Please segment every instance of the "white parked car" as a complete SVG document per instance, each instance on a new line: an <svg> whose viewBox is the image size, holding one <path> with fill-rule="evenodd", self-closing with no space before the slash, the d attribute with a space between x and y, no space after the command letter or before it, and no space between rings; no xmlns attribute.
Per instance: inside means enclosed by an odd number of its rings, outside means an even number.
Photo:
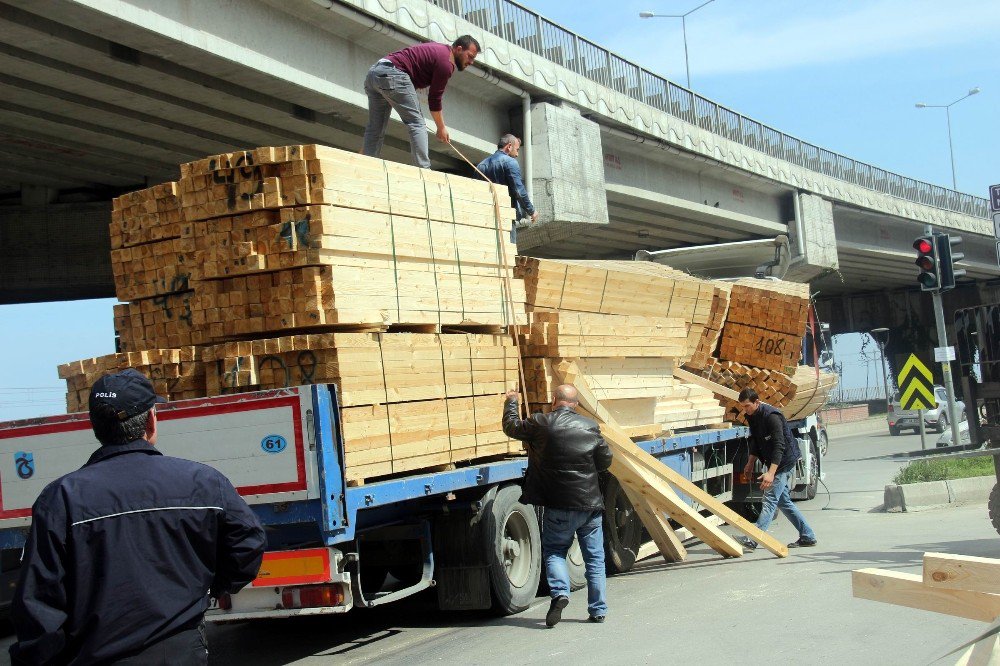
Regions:
<svg viewBox="0 0 1000 666"><path fill-rule="evenodd" d="M918 410L903 410L900 406L898 393L890 404L887 417L890 434L894 436L899 435L902 430L909 429L919 432L920 427L918 414ZM924 411L924 421L926 427L939 433L944 433L948 428L947 395L944 386L934 386L934 392L937 402L936 407ZM964 402L956 400L956 405L960 422L966 419Z"/></svg>

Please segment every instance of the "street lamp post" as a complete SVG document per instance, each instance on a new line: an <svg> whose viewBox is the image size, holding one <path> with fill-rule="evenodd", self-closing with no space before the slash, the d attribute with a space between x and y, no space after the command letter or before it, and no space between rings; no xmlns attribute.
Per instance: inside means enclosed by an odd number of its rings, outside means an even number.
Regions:
<svg viewBox="0 0 1000 666"><path fill-rule="evenodd" d="M885 345L887 344L889 328L877 328L871 330L870 333L879 347L880 351L881 363L884 391L886 403L886 412L888 416L890 405L890 397L888 389L887 377L885 363Z"/></svg>
<svg viewBox="0 0 1000 666"><path fill-rule="evenodd" d="M957 191L955 165L952 141L952 136L950 118L950 107L967 98L979 93L980 87L972 87L967 94L951 103L946 105L933 105L919 102L914 105L919 109L928 108L944 108L946 113L949 147L951 162L951 166L953 181L953 189Z"/></svg>
<svg viewBox="0 0 1000 666"><path fill-rule="evenodd" d="M688 48L686 36L686 17L690 15L714 1L715 0L707 0L706 2L683 14L675 15L667 15L659 14L649 11L641 11L638 16L645 19L658 17L671 18L681 18L685 57L687 84L687 89L691 88L689 63L688 52Z"/></svg>

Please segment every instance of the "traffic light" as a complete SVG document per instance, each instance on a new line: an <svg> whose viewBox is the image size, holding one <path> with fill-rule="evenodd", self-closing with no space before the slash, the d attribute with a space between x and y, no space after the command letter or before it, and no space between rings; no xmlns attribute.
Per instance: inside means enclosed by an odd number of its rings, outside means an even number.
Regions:
<svg viewBox="0 0 1000 666"><path fill-rule="evenodd" d="M939 264L937 254L937 244L935 235L927 235L916 238L912 246L919 252L915 263L921 271L917 277L922 291L937 291L941 284L939 272Z"/></svg>
<svg viewBox="0 0 1000 666"><path fill-rule="evenodd" d="M938 263L939 267L941 291L953 289L956 284L956 278L964 276L967 272L963 269L955 269L955 263L964 259L964 253L954 251L956 247L962 243L962 237L954 235L941 234L936 235Z"/></svg>

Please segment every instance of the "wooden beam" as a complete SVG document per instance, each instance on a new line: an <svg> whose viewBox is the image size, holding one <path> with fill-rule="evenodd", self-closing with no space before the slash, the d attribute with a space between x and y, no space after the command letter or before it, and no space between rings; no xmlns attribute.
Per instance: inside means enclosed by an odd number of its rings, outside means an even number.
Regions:
<svg viewBox="0 0 1000 666"><path fill-rule="evenodd" d="M686 382L696 384L737 402L739 393L720 384L715 383L708 379L699 375L690 372L681 368L675 368L673 372L673 376Z"/></svg>
<svg viewBox="0 0 1000 666"><path fill-rule="evenodd" d="M641 451L617 425L615 421L593 396L585 379L580 374L576 363L571 360L552 364L553 373L565 383L572 383L577 387L581 406L597 416L602 432L615 454L610 471L623 485L640 495L655 508L665 512L672 518L691 530L696 536L719 553L731 557L737 557L743 554L742 548L734 539L723 532L716 526L707 523L703 517L679 498L669 484L626 453ZM658 466L668 468L657 461Z"/></svg>
<svg viewBox="0 0 1000 666"><path fill-rule="evenodd" d="M658 551L668 563L682 561L687 558L687 552L663 513L652 509L641 496L626 486L622 487L643 524L649 532ZM640 559L637 553L636 560Z"/></svg>
<svg viewBox="0 0 1000 666"><path fill-rule="evenodd" d="M925 585L936 588L966 590L978 592L1000 594L1000 559L937 553L925 553L923 563L923 581Z"/></svg>
<svg viewBox="0 0 1000 666"><path fill-rule="evenodd" d="M962 590L944 589L925 585L920 575L879 569L861 569L852 572L852 588L854 597L930 611L992 623L1000 615L1000 595Z"/></svg>
<svg viewBox="0 0 1000 666"><path fill-rule="evenodd" d="M635 464L640 466L650 475L666 482L739 530L779 557L787 557L787 547L740 516L733 510L634 444L631 440L626 438L616 449L616 457L627 457ZM574 384L578 391L580 404L608 427L608 435L617 429L612 426L614 422L606 410L593 396L585 377L580 374L577 364L573 361L552 362L553 373L562 377L564 382ZM703 530L711 526L704 523L702 517L696 513L699 518L698 524ZM724 534L714 526L710 528L719 534ZM674 519L679 519L671 514Z"/></svg>

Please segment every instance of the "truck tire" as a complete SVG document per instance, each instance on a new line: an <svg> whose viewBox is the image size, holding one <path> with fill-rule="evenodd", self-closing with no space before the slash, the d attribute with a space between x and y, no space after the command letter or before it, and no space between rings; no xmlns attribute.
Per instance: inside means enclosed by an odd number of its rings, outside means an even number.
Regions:
<svg viewBox="0 0 1000 666"><path fill-rule="evenodd" d="M819 449L816 443L810 443L811 460L810 461L810 481L806 488L806 499L811 500L815 498L817 493L819 478Z"/></svg>
<svg viewBox="0 0 1000 666"><path fill-rule="evenodd" d="M608 475L604 490L605 513L604 518L604 537L606 558L606 571L610 574L628 573L634 566L639 549L643 540L643 526L629 499L615 477Z"/></svg>
<svg viewBox="0 0 1000 666"><path fill-rule="evenodd" d="M1000 483L994 485L989 497L988 506L988 511L990 519L995 530L1000 534Z"/></svg>
<svg viewBox="0 0 1000 666"><path fill-rule="evenodd" d="M540 531L535 509L520 502L521 487L512 485L501 488L483 510L484 522L483 534L492 591L494 610L503 615L518 613L526 609L536 596L539 586L541 567L541 550Z"/></svg>
<svg viewBox="0 0 1000 666"><path fill-rule="evenodd" d="M936 430L936 433L941 434L949 427L949 423L948 418L946 414L942 413L939 418ZM916 431L919 432L919 429Z"/></svg>
<svg viewBox="0 0 1000 666"><path fill-rule="evenodd" d="M566 560L570 578L570 588L572 592L586 587L585 564L577 537L575 537L567 553ZM545 572L545 562L542 560L541 567L539 590L539 594L548 594L549 590ZM544 539L544 507L536 507L537 517L540 529L540 534Z"/></svg>
<svg viewBox="0 0 1000 666"><path fill-rule="evenodd" d="M817 440L817 444L820 450L820 454L825 457L828 453L829 439L827 432L824 430L818 433Z"/></svg>

